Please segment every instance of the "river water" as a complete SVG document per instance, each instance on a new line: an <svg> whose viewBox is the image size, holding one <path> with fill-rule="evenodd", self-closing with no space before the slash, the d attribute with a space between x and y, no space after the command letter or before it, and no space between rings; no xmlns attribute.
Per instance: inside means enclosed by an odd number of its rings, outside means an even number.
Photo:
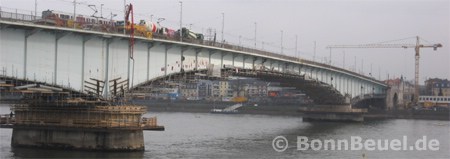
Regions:
<svg viewBox="0 0 450 159"><path fill-rule="evenodd" d="M241 114L227 115L203 113L168 113L162 112L154 113L150 112L144 116L158 116L158 124L166 126L166 131L160 132L144 131L146 151L142 152L94 152L59 150L50 150L23 148L11 148L10 144L12 129L0 129L0 158L124 158L364 158L363 154L366 158L450 158L450 121L422 120L402 120L398 119L388 120L370 121L359 123L315 122L302 122L302 117L284 116L251 115ZM415 145L410 143L425 136L428 140L435 139L439 141L439 150L434 151L430 150L413 151L403 150L398 151L390 149L386 151L374 150L326 150L322 149L317 151L312 149L304 150L298 150L297 143L297 136L304 136L313 139L325 140L334 139L345 139L350 140L351 136L359 136L363 139L386 140L401 139L405 135L408 139L408 145ZM283 136L287 138L289 147L283 152L278 152L273 149L272 142L276 136ZM10 113L8 105L0 105L0 114Z"/></svg>

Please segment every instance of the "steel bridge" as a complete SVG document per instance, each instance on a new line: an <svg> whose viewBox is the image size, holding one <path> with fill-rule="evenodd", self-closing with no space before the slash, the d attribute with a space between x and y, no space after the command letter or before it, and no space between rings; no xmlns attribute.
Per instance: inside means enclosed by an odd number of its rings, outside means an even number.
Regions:
<svg viewBox="0 0 450 159"><path fill-rule="evenodd" d="M318 101L322 98L328 97L334 100L324 102L324 104L335 104L350 103L344 97L360 100L364 97L367 98L384 96L388 87L384 83L373 78L344 69L325 64L298 58L253 49L207 41L199 43L192 43L160 38L135 37L135 42L133 59L129 58L129 35L121 33L107 32L43 25L37 24L32 21L37 17L27 17L23 15L12 14L8 16L2 13L0 19L0 74L6 77L39 82L71 89L84 93L92 90L85 86L94 83L99 83L102 87L97 89L104 98L110 98L117 89L112 87L112 82L121 83L122 89L128 90L144 85L149 82L182 72L205 70L212 65L221 67L228 66L254 73L255 77L267 80L275 80L282 83L291 84L302 89ZM234 72L236 76L247 76L252 75Z"/></svg>

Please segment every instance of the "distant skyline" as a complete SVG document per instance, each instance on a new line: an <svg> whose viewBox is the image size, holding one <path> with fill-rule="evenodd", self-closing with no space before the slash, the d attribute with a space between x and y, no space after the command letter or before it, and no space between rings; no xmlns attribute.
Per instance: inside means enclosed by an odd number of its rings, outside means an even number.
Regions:
<svg viewBox="0 0 450 159"><path fill-rule="evenodd" d="M420 72L420 80L421 84L427 78L445 78L450 79L450 57L449 53L450 39L450 1L446 0L306 0L248 0L244 1L234 0L183 0L183 26L189 28L196 32L207 34L207 28L215 29L217 33L217 39L221 40L222 12L225 18L224 29L224 38L227 43L239 44L239 35L242 46L254 48L255 24L256 22L256 32L257 48L279 53L281 52L281 39L283 43L283 54L313 60L314 52L314 40L317 43L315 61L321 62L328 61L330 51L324 47L328 45L345 44L360 44L380 42L417 36L427 40L423 43L440 43L444 46L436 51L429 48L421 49ZM414 79L414 49L333 49L331 60L333 65L342 67L345 60L345 69L354 70L356 57L356 72L364 71L365 76L371 74L376 78L386 79L389 74L390 78L403 76L410 80ZM155 23L157 18L164 18L160 25L178 30L180 23L180 4L178 0L126 0L134 5L135 21L152 18ZM88 4L96 5L99 17L102 3L103 17L110 19L111 13L119 15L113 18L117 20L123 20L123 0L77 0L77 14L90 15L94 12L89 8ZM19 12L33 14L35 6L34 0L0 0L0 6L2 11ZM73 14L73 0L37 0L37 7L38 15L46 9L61 11ZM298 54L295 53L295 39L298 35ZM401 43L416 43L412 38Z"/></svg>

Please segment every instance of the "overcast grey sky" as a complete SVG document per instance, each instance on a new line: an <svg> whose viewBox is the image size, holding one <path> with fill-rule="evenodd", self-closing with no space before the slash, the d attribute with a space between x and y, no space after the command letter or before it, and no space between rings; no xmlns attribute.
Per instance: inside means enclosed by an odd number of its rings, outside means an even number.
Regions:
<svg viewBox="0 0 450 159"><path fill-rule="evenodd" d="M325 49L326 45L342 44L359 44L380 42L411 37L418 35L427 41L426 43L442 43L444 47L435 51L426 48L421 50L420 80L422 84L425 78L450 78L450 57L449 52L450 40L450 0L296 0L183 0L183 26L192 27L193 31L206 33L207 28L212 28L217 31L218 39L221 39L222 12L225 16L224 39L228 42L238 44L241 35L241 44L250 47L254 46L255 21L257 25L257 48L281 53L281 31L283 31L283 53L295 56L295 35L298 35L298 49L302 58L313 59L314 41L318 42L315 61L323 62L325 58L329 58L329 50ZM366 75L372 70L373 76L378 79L380 73L381 79L386 79L388 73L392 77L406 76L407 79L412 80L414 76L414 49L333 49L332 54L332 64L342 67L344 62L344 51L345 53L345 68L354 68L356 59L356 71L364 70ZM161 25L175 29L179 28L180 8L179 0L126 0L134 5L135 21L142 19L150 20L150 15L153 15L153 21L158 18L165 18ZM89 15L94 12L86 5L91 4L96 5L100 13L100 4L104 4L103 9L103 16L109 18L111 12L120 15L114 19L121 19L123 15L123 0L76 0L82 4L77 5L77 13ZM73 13L73 0L37 0L39 13L43 10L55 10ZM1 9L30 13L34 10L34 0L0 0ZM409 39L401 43L415 43L414 39ZM365 63L362 69L362 59Z"/></svg>

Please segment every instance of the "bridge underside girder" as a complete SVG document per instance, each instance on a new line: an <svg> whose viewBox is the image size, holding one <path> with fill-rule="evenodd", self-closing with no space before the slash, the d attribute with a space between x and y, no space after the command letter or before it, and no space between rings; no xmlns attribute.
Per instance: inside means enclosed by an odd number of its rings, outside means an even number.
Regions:
<svg viewBox="0 0 450 159"><path fill-rule="evenodd" d="M297 89L301 90L306 93L309 97L313 99L315 104L345 104L345 99L343 95L342 95L336 90L327 84L312 80L307 80L301 75L283 73L279 72L267 71L255 71L251 74L247 73L243 71L238 72L240 73L233 73L233 75L237 76L250 77L254 77L261 80L271 82L278 82L281 86L286 87L294 87Z"/></svg>
<svg viewBox="0 0 450 159"><path fill-rule="evenodd" d="M345 98L342 94L332 87L324 83L313 80L306 80L303 75L285 73L276 71L263 71L248 69L237 69L224 68L220 71L222 72L222 77L212 77L206 76L207 70L196 70L181 73L177 73L153 79L144 83L133 88L132 91L145 91L150 89L154 86L167 85L178 82L192 82L199 79L208 79L212 80L217 79L227 79L228 76L247 77L259 79L263 81L280 83L281 87L294 87L299 90L301 90L312 99L313 99L316 104L329 105L336 105L345 104Z"/></svg>

